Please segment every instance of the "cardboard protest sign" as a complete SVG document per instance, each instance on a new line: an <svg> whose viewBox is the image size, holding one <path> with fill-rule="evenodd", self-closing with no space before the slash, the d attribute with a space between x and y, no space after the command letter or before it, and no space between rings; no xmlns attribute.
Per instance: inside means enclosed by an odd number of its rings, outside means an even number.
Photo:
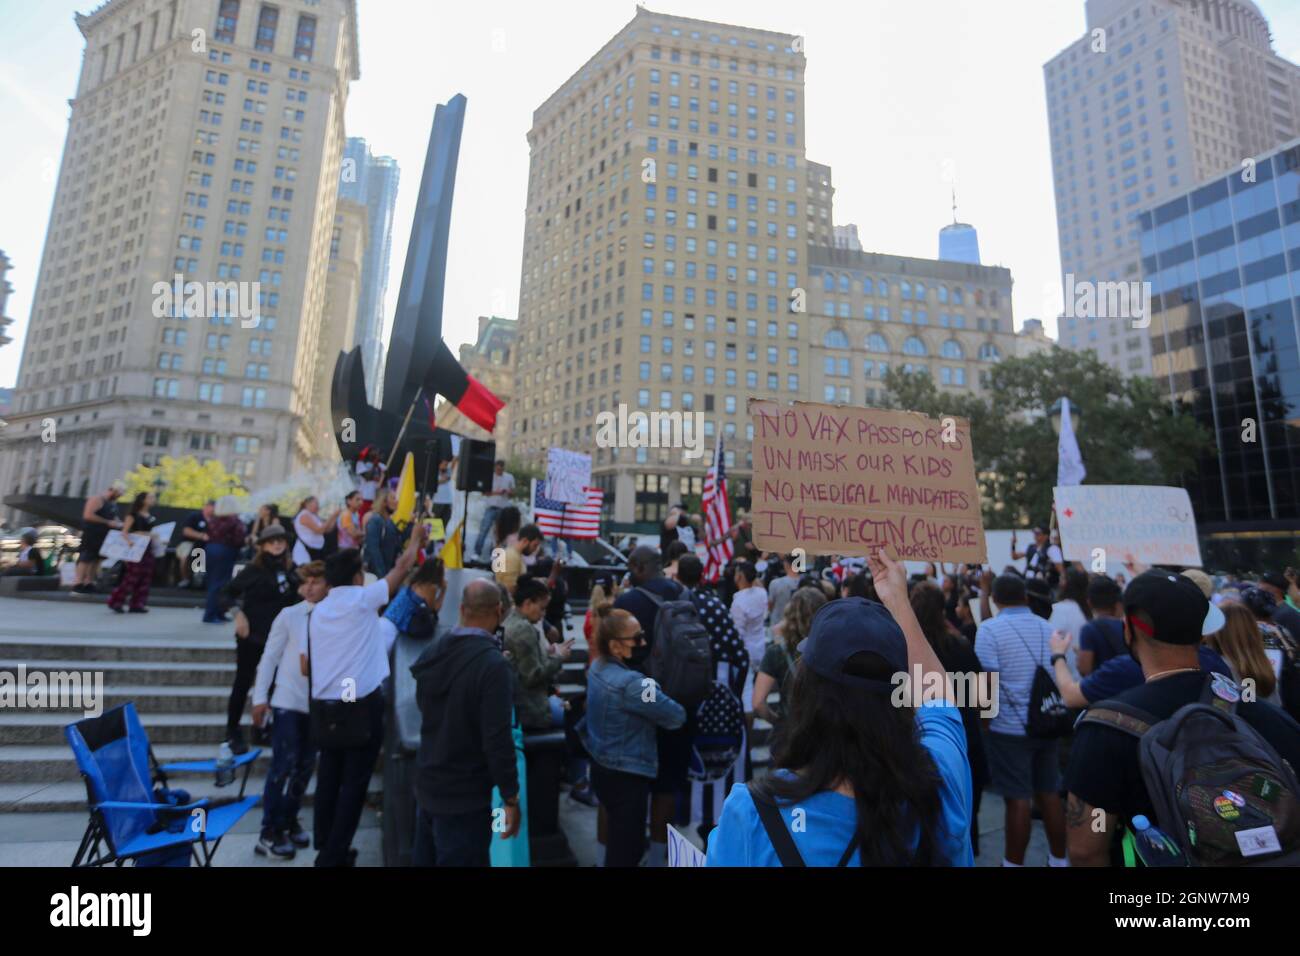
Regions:
<svg viewBox="0 0 1300 956"><path fill-rule="evenodd" d="M591 485L592 460L590 455L559 448L549 448L548 453L546 484L546 496L553 500L571 504L585 504L587 499L586 488Z"/></svg>
<svg viewBox="0 0 1300 956"><path fill-rule="evenodd" d="M706 863L706 854L702 852L670 824L667 829L668 841L667 851L669 867L704 867Z"/></svg>
<svg viewBox="0 0 1300 956"><path fill-rule="evenodd" d="M880 547L894 559L985 563L986 550L968 421L959 418L932 420L918 413L798 402L788 405L752 399L748 407L754 428L753 453L752 518L755 543L763 550L786 553L800 547L808 554L864 555Z"/></svg>
<svg viewBox="0 0 1300 956"><path fill-rule="evenodd" d="M1103 560L1122 561L1128 553L1143 565L1161 564L1200 567L1202 563L1194 516L1186 489L1172 487L1117 485L1081 485L1054 488L1056 514L1064 558L1090 563L1100 556Z"/></svg>
<svg viewBox="0 0 1300 956"><path fill-rule="evenodd" d="M151 541L150 535L141 533L134 533L129 536L129 544L123 537L121 533L111 532L106 536L99 553L110 565L119 560L129 563L135 563L141 560Z"/></svg>

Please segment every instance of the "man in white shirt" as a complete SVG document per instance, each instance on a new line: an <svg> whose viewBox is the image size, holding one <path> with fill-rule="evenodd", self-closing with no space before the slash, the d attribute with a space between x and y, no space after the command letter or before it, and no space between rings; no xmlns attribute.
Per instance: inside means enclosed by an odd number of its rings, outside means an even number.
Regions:
<svg viewBox="0 0 1300 956"><path fill-rule="evenodd" d="M320 753L314 819L316 866L351 866L356 856L350 845L360 818L368 786L382 742L385 703L381 684L389 673L387 654L395 633L391 627L384 627L378 615L405 580L427 538L427 525L418 523L403 553L387 576L366 585L360 552L349 548L331 555L325 562L325 579L331 591L310 613L298 642L301 673L308 676L312 701L341 701L349 706L363 708L370 732L364 744L351 747L322 747ZM363 719L355 714L340 716L340 722Z"/></svg>
<svg viewBox="0 0 1300 956"><path fill-rule="evenodd" d="M514 476L505 470L505 460L497 460L495 463L491 494L484 499L486 505L475 546L475 554L482 557L484 544L490 533L499 512L510 504L510 500L514 492L516 484Z"/></svg>
<svg viewBox="0 0 1300 956"><path fill-rule="evenodd" d="M298 848L306 848L311 842L298 820L300 805L315 767L317 753L310 736L307 676L302 675L298 659L299 646L305 638L307 617L328 592L324 561L314 561L294 569L301 583L297 591L304 600L281 611L273 621L258 668L252 692L254 726L264 726L267 716L272 715L272 760L264 788L262 830L255 853L281 859L293 859ZM267 702L272 680L276 687Z"/></svg>

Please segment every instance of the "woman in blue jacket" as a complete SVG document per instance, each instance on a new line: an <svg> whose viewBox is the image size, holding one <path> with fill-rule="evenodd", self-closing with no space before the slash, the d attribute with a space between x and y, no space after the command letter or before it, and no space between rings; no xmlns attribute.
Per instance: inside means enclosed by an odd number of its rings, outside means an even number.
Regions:
<svg viewBox="0 0 1300 956"><path fill-rule="evenodd" d="M924 634L909 603L904 564L877 553L868 562L880 603L856 596L827 602L814 615L796 666L786 718L773 740L773 772L747 785L736 784L726 800L718 826L709 836L708 867L974 865L970 839L971 781L965 733L948 676Z"/></svg>
<svg viewBox="0 0 1300 956"><path fill-rule="evenodd" d="M597 658L588 671L586 713L576 729L591 758L591 781L595 792L607 815L605 866L637 866L645 849L646 817L650 783L658 772L656 728L676 729L686 721L685 709L661 690L655 681L625 664L646 638L635 616L608 603L597 609L594 643Z"/></svg>

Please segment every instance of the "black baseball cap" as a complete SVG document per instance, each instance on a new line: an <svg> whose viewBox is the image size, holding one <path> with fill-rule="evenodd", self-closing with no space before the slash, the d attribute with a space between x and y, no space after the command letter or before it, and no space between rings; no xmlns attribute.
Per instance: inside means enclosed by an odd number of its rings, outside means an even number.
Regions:
<svg viewBox="0 0 1300 956"><path fill-rule="evenodd" d="M814 614L808 635L798 646L802 664L827 680L878 692L892 692L895 686L889 682L861 677L843 672L845 664L854 654L865 652L877 654L885 660L893 673L906 672L908 659L906 640L901 629L892 616L881 604L859 597L849 597L828 602Z"/></svg>
<svg viewBox="0 0 1300 956"><path fill-rule="evenodd" d="M1196 583L1183 575L1164 570L1151 569L1133 578L1124 591L1123 600L1126 617L1136 610L1144 611L1152 620L1154 627L1149 629L1139 622L1131 621L1134 628L1155 640L1172 645L1192 645L1200 643L1202 635L1220 630L1224 624L1224 614L1209 601Z"/></svg>
<svg viewBox="0 0 1300 956"><path fill-rule="evenodd" d="M1260 581L1265 584L1278 589L1285 593L1288 589L1289 583L1284 575L1275 571L1271 571L1265 573L1260 576Z"/></svg>

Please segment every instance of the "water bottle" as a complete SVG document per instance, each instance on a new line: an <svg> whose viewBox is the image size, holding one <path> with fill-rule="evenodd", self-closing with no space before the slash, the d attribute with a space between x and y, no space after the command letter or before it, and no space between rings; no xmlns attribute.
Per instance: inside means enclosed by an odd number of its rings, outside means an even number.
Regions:
<svg viewBox="0 0 1300 956"><path fill-rule="evenodd" d="M1153 824L1143 815L1137 815L1132 818L1135 847L1138 856L1144 866L1153 867L1187 866L1187 862L1181 849L1177 843Z"/></svg>
<svg viewBox="0 0 1300 956"><path fill-rule="evenodd" d="M235 775L234 755L228 741L222 741L216 763L215 782L216 787L222 787L230 784L234 781Z"/></svg>

